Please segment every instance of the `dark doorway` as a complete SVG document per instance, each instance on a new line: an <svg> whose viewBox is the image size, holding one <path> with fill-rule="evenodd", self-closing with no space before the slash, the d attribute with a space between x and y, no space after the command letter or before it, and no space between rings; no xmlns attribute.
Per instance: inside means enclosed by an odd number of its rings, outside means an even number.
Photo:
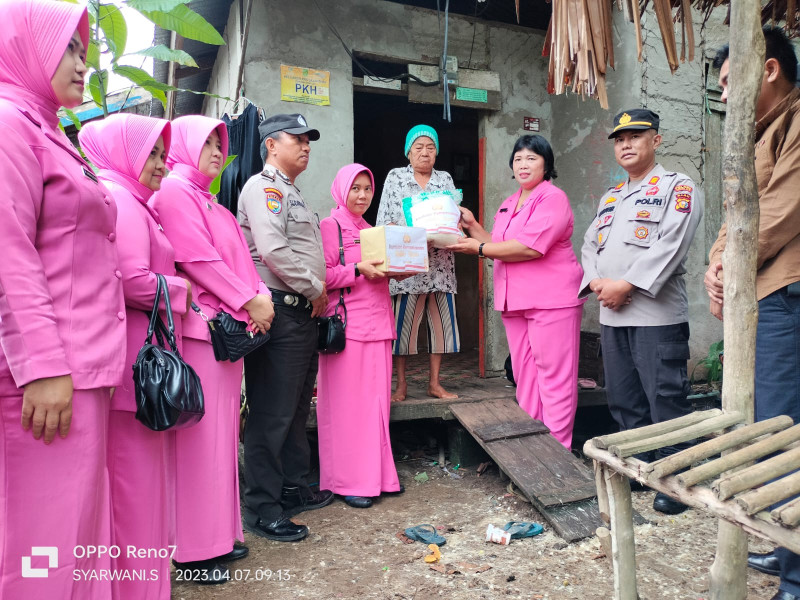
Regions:
<svg viewBox="0 0 800 600"><path fill-rule="evenodd" d="M354 160L367 166L374 172L377 188L374 200L364 218L371 224L375 223L383 184L389 171L394 168L406 166L408 162L403 153L406 133L414 125L427 124L435 128L439 137L440 151L435 164L435 169L446 171L453 177L456 187L463 190L463 205L478 214L479 193L478 132L479 112L474 110L456 107L451 108L452 123L442 119L442 106L409 103L406 97L362 92L354 92ZM478 288L478 263L474 256L456 255L456 273L458 284L457 309L462 349L467 350L478 348L478 308L481 294Z"/></svg>

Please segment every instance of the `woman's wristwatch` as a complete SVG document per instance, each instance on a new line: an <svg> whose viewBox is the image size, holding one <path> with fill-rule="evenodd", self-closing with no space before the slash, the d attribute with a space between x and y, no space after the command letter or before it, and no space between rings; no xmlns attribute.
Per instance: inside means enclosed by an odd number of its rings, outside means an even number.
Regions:
<svg viewBox="0 0 800 600"><path fill-rule="evenodd" d="M360 270L359 272L358 264L356 263L354 263L354 268L355 276L356 278L361 275Z"/></svg>
<svg viewBox="0 0 800 600"><path fill-rule="evenodd" d="M485 256L483 252L483 248L486 242L483 242L479 244L478 251L478 257L481 258L485 258Z"/></svg>

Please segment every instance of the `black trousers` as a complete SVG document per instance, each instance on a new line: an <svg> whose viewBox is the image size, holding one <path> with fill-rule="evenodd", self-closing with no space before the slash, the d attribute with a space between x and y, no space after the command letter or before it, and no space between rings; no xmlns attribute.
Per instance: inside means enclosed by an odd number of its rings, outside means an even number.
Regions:
<svg viewBox="0 0 800 600"><path fill-rule="evenodd" d="M622 430L632 429L676 418L692 412L691 404L687 397L690 390L687 374L689 327L688 322L664 326L618 327L601 326L601 342L608 404L611 414ZM660 457L672 454L689 444L661 448L658 452Z"/></svg>
<svg viewBox="0 0 800 600"><path fill-rule="evenodd" d="M301 311L276 304L270 342L245 357L245 379L247 396L250 408L244 434L244 498L245 518L257 516L268 522L276 520L282 513L280 499L283 486L298 486L308 492L307 476L309 471L310 451L305 429L318 368L317 339L317 321L310 316L310 311Z"/></svg>

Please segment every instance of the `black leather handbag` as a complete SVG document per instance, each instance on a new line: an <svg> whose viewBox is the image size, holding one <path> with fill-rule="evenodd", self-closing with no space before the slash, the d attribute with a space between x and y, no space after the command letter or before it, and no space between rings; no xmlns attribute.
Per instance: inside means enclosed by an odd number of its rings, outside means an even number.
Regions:
<svg viewBox="0 0 800 600"><path fill-rule="evenodd" d="M154 432L189 427L200 421L204 414L204 398L199 376L181 357L176 344L173 317L166 280L160 273L157 277L157 291L144 345L138 354L133 367L135 393L137 408L135 418ZM164 326L158 311L162 294L167 315L168 327ZM151 343L154 334L158 344ZM166 337L169 347L165 346L163 337Z"/></svg>
<svg viewBox="0 0 800 600"><path fill-rule="evenodd" d="M344 350L346 343L345 331L347 319L347 312L344 300L344 289L340 289L340 298L335 310L334 314L328 317L322 317L318 318L318 352L325 354L334 354L339 353ZM345 265L343 244L341 226L337 223L339 230L339 256L341 265Z"/></svg>
<svg viewBox="0 0 800 600"><path fill-rule="evenodd" d="M192 309L199 314L208 325L214 354L216 361L226 361L235 362L267 342L270 338L269 333L255 333L247 329L247 323L237 320L224 310L220 310L214 318L209 319L196 304L192 303Z"/></svg>

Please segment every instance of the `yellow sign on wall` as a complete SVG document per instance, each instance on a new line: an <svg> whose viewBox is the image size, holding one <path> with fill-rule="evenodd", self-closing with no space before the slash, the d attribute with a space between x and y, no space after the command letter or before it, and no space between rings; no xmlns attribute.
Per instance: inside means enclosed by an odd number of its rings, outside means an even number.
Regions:
<svg viewBox="0 0 800 600"><path fill-rule="evenodd" d="M299 102L321 106L330 105L329 88L330 72L293 66L281 65L281 101Z"/></svg>

